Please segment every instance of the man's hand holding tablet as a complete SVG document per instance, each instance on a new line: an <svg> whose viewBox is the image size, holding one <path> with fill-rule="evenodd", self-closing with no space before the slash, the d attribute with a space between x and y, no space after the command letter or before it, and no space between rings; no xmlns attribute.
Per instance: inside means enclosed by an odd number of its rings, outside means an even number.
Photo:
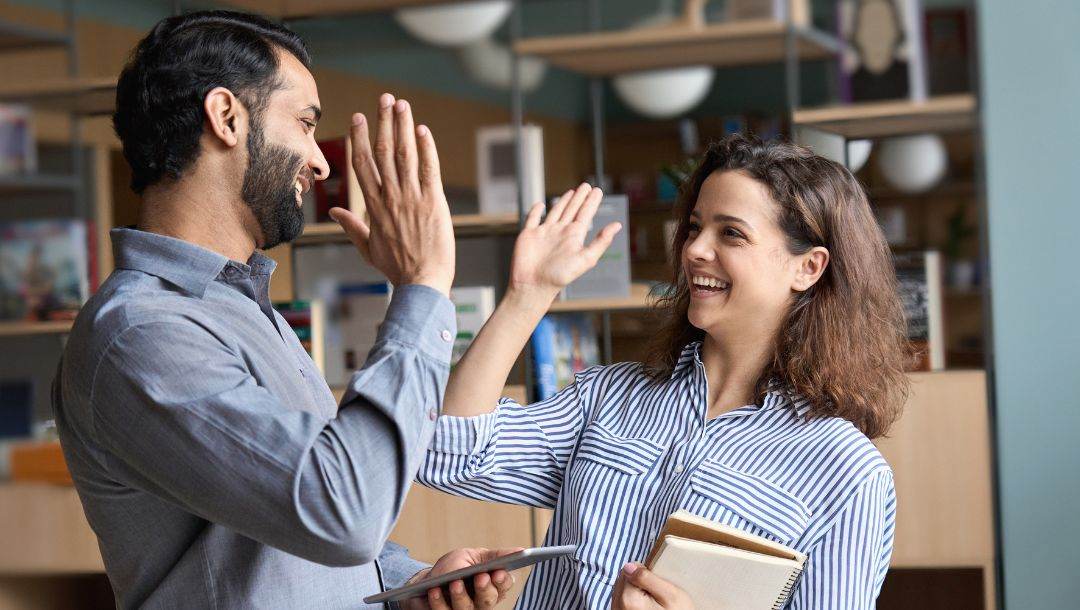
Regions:
<svg viewBox="0 0 1080 610"><path fill-rule="evenodd" d="M445 555L431 568L417 574L403 587L364 599L366 604L388 601L397 601L404 610L475 610L490 609L503 600L514 583L514 579L510 571L542 561L572 554L576 548L572 546L525 549L521 548L494 550L480 548L455 550Z"/></svg>

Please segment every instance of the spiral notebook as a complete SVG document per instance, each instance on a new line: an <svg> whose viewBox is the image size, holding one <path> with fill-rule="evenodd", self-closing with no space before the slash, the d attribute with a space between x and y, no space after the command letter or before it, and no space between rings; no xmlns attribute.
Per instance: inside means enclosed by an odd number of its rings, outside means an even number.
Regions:
<svg viewBox="0 0 1080 610"><path fill-rule="evenodd" d="M680 510L669 517L645 564L657 575L672 582L687 592L697 607L719 610L779 610L787 603L802 573L806 559L805 555L778 543Z"/></svg>

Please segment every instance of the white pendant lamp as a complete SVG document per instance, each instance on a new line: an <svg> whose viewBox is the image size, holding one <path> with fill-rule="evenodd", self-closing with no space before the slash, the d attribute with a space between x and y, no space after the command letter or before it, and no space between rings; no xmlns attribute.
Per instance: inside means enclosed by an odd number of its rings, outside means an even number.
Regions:
<svg viewBox="0 0 1080 610"><path fill-rule="evenodd" d="M847 155L848 165L851 172L855 173L864 167L868 160L873 147L873 141L869 139L860 139L856 140L851 140L847 142Z"/></svg>
<svg viewBox="0 0 1080 610"><path fill-rule="evenodd" d="M888 138L880 144L877 160L880 169L886 181L895 188L905 193L914 194L924 192L937 185L944 176L948 165L947 151L944 143L940 136L933 134L921 134L917 135Z"/></svg>
<svg viewBox="0 0 1080 610"><path fill-rule="evenodd" d="M512 10L512 3L508 0L483 0L479 1L397 10L394 15L398 23L412 35L431 45L457 47L479 41L490 36L504 21Z"/></svg>
<svg viewBox="0 0 1080 610"><path fill-rule="evenodd" d="M475 81L496 89L509 90L512 86L512 68L514 57L509 48L489 38L486 38L477 42L461 47L458 53L466 73ZM531 92L537 88L546 74L547 64L543 60L532 57L520 57L519 62L519 80L522 91Z"/></svg>
<svg viewBox="0 0 1080 610"><path fill-rule="evenodd" d="M613 78L613 87L621 99L636 112L651 118L671 118L683 114L697 105L707 96L714 78L714 68L707 66L691 66L680 68L653 70L621 75ZM686 13L680 18L667 11L647 18L635 24L632 29L684 27L691 28L702 25L703 19L703 4L689 1L686 6Z"/></svg>

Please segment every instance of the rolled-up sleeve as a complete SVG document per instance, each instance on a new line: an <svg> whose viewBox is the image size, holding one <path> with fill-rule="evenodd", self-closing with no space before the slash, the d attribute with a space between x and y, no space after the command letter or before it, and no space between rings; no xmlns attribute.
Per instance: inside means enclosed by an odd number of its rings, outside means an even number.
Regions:
<svg viewBox="0 0 1080 610"><path fill-rule="evenodd" d="M449 493L476 499L553 509L559 494L565 469L586 420L591 388L598 371L597 367L578 374L574 382L546 401L524 406L504 397L493 412L473 417L443 416L439 418L434 440L418 476L420 484Z"/></svg>
<svg viewBox="0 0 1080 610"><path fill-rule="evenodd" d="M178 317L133 324L119 333L102 356L95 375L91 398L95 439L105 448L108 468L120 481L160 496L200 516L270 546L326 565L355 565L373 561L383 548L432 436L449 369L451 345L444 337L455 329L453 305L437 291L421 286L404 286L396 292L367 363L353 377L337 416L331 420L283 403L253 378L239 352L195 321Z"/></svg>

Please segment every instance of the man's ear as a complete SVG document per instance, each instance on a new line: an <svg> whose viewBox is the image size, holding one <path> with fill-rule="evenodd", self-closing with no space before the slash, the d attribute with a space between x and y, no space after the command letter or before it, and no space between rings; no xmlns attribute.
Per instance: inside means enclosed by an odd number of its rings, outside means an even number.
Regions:
<svg viewBox="0 0 1080 610"><path fill-rule="evenodd" d="M236 146L240 142L239 133L241 122L246 116L242 105L239 100L229 89L222 87L216 87L207 94L204 100L204 111L209 128L208 134L219 140L222 144L228 147Z"/></svg>
<svg viewBox="0 0 1080 610"><path fill-rule="evenodd" d="M798 292L806 291L818 281L829 264L830 256L829 251L823 247L814 247L809 251L797 257L798 268L791 288Z"/></svg>

